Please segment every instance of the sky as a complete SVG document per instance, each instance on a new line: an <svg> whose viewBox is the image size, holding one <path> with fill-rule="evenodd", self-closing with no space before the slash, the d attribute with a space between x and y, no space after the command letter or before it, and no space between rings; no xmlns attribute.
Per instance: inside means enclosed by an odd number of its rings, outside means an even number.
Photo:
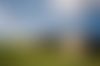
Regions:
<svg viewBox="0 0 100 66"><path fill-rule="evenodd" d="M23 32L21 33L25 32L23 33L31 32L28 30L32 30L35 31L33 29L39 30L37 29L41 26L39 24L42 24L39 19L41 19L39 17L40 13L39 15L40 12L40 10L42 15L42 10L41 10L42 8L41 3L38 3L42 1L27 0L8 0L10 1L6 0L0 0L1 1L0 4L1 2L0 11L1 14L0 21L1 30L3 30L0 32L5 31L7 32L3 32L8 34L10 33L13 33L13 35L15 31L15 33L18 32L16 33L21 32L19 33ZM38 15L38 19L37 17ZM38 27L37 25L38 24Z"/></svg>
<svg viewBox="0 0 100 66"><path fill-rule="evenodd" d="M62 33L66 33L67 31L67 34L72 35L76 34L79 35L79 33L82 34L82 30L84 32L82 29L83 23L85 23L84 21L84 17L86 13L85 11L88 9L90 3L88 1L82 0L0 0L0 32L1 34L5 34L10 35L8 36L20 34L24 36L28 34L36 34L34 33L38 34L40 33L41 35L41 32L50 30L55 32L56 30L58 34L58 31Z"/></svg>

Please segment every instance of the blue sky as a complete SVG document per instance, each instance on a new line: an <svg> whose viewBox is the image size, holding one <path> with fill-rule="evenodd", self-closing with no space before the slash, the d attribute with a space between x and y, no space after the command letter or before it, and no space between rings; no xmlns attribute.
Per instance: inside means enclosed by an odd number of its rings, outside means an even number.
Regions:
<svg viewBox="0 0 100 66"><path fill-rule="evenodd" d="M40 20L41 22L40 23L44 24L45 23L46 25L47 21L49 23L55 23L51 21L55 19L53 12L51 12L50 13L49 5L46 5L46 1L44 0L8 0L10 1L6 0L2 0L3 6L7 7L7 11L10 11L13 18L13 15L17 20L20 20L20 24L23 23L30 24L30 26L32 22L34 25L35 20L37 24L38 23L39 23ZM18 21L16 22L19 23ZM50 10L52 11L52 9ZM37 19L38 21L36 21Z"/></svg>
<svg viewBox="0 0 100 66"><path fill-rule="evenodd" d="M10 1L6 0L0 0L1 4L1 6L0 10L2 10L1 15L2 18L0 18L1 29L1 33L3 30L3 32L9 34L10 32L12 36L14 32L15 33L18 33L19 31L23 33L24 31L24 33L31 32L36 32L37 30L37 33L41 33L39 32L43 30L49 30L47 29L51 30L55 29L60 26L58 20L56 20L56 18L52 15L54 14L50 12L48 8L49 6L47 5L46 7L46 2L42 0L8 0ZM2 17L3 16L5 17Z"/></svg>
<svg viewBox="0 0 100 66"><path fill-rule="evenodd" d="M9 0L9 1L8 0L5 0L3 2L4 3L4 6L8 6L8 8L9 10L12 10L13 13L12 14L15 15L16 17L20 19L21 18L21 19L26 19L27 18L27 19L33 19L35 16L38 15L39 13L42 12L42 8L41 7L42 7L43 4L41 5L41 3L38 3L41 2L41 0ZM40 8L41 8L41 9Z"/></svg>
<svg viewBox="0 0 100 66"><path fill-rule="evenodd" d="M82 25L84 22L84 16L86 16L85 13L85 9L89 8L88 7L88 3L84 3L79 0L0 0L0 31L9 34L10 32L12 36L12 33L19 33L17 32L24 33L30 33L32 32L41 33L41 31L46 30L51 30L55 31L56 30L60 30L60 32L63 32L61 33L68 31L70 35L77 33L75 34L79 34L76 32L80 32L84 30L81 30L83 25Z"/></svg>

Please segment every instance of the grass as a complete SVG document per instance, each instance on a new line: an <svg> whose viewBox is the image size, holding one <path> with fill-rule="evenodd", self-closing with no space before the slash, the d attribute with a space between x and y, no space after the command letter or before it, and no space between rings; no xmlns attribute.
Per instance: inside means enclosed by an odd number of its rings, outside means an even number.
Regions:
<svg viewBox="0 0 100 66"><path fill-rule="evenodd" d="M0 47L0 66L100 66L100 58L98 57L88 55L90 56L87 56L81 55L77 53L76 54L74 53L67 53L69 52L65 53L63 51L63 53L58 51L58 52L52 50L50 53L50 50L43 49L37 48L39 49L33 49L29 48L25 49L17 47L18 48L13 48L6 46L5 48L1 46Z"/></svg>
<svg viewBox="0 0 100 66"><path fill-rule="evenodd" d="M28 51L22 52L24 51L19 52L21 51L17 51L13 49L14 50L10 49L2 49L0 52L0 66L100 66L100 61L99 59L91 58L93 57L80 56L72 54L66 53L62 54L53 52L52 54L52 52L48 52L48 53L41 50L42 51L35 51L35 52L30 50Z"/></svg>

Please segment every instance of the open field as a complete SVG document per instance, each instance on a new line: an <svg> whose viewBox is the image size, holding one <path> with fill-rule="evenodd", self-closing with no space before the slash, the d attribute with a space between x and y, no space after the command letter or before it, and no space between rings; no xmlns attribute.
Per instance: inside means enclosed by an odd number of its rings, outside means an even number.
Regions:
<svg viewBox="0 0 100 66"><path fill-rule="evenodd" d="M37 50L35 50L33 51L32 49L23 51L19 50L21 51L13 49L9 49L5 48L7 49L0 49L0 66L100 66L100 59L99 57L89 56L85 56L77 54L66 53L54 52L47 52L41 49Z"/></svg>

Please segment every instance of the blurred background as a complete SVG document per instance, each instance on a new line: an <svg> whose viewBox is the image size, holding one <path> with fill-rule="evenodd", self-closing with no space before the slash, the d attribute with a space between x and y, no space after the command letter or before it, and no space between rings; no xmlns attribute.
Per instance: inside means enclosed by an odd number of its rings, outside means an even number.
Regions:
<svg viewBox="0 0 100 66"><path fill-rule="evenodd" d="M99 6L100 2L99 0L0 0L0 65L3 66L83 66L99 66L100 64L100 56L99 58L100 52L100 4Z"/></svg>

